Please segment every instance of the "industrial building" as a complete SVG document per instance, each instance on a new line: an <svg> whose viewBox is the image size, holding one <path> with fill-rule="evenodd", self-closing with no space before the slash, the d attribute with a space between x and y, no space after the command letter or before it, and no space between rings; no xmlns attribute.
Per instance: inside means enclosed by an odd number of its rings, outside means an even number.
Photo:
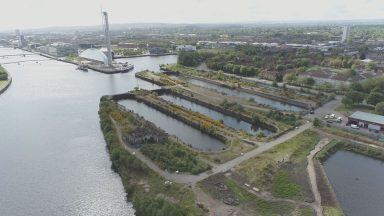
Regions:
<svg viewBox="0 0 384 216"><path fill-rule="evenodd" d="M348 124L353 124L357 125L362 128L367 128L371 130L382 131L384 131L384 116L375 114L358 111L357 111L348 117Z"/></svg>

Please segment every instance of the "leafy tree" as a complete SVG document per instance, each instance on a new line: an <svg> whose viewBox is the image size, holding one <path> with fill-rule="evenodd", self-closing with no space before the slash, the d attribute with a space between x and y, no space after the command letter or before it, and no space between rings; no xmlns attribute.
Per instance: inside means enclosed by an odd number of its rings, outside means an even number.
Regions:
<svg viewBox="0 0 384 216"><path fill-rule="evenodd" d="M364 98L364 93L358 91L352 90L351 90L347 92L346 97L350 98L352 100L353 104L358 104L363 102Z"/></svg>
<svg viewBox="0 0 384 216"><path fill-rule="evenodd" d="M297 78L296 74L292 73L289 73L284 76L284 81L289 82L287 83L292 83L296 81L297 79Z"/></svg>
<svg viewBox="0 0 384 216"><path fill-rule="evenodd" d="M273 87L278 87L276 80L274 80L272 84Z"/></svg>
<svg viewBox="0 0 384 216"><path fill-rule="evenodd" d="M314 118L313 125L315 127L319 127L321 124L321 122L319 118Z"/></svg>
<svg viewBox="0 0 384 216"><path fill-rule="evenodd" d="M352 83L350 87L351 90L363 92L364 90L363 86L361 85L363 84L357 83Z"/></svg>
<svg viewBox="0 0 384 216"><path fill-rule="evenodd" d="M178 56L178 64L180 64L186 66L194 66L198 65L201 61L200 56L198 52L180 52Z"/></svg>
<svg viewBox="0 0 384 216"><path fill-rule="evenodd" d="M341 102L344 104L345 107L351 107L353 104L353 100L350 98L346 96L344 97L343 98Z"/></svg>
<svg viewBox="0 0 384 216"><path fill-rule="evenodd" d="M377 64L376 63L371 61L372 62L367 63L366 68L368 70L376 70L377 66Z"/></svg>
<svg viewBox="0 0 384 216"><path fill-rule="evenodd" d="M379 102L381 103L377 103L375 107L375 112L380 115L384 115L384 102Z"/></svg>
<svg viewBox="0 0 384 216"><path fill-rule="evenodd" d="M366 100L368 104L375 105L380 102L383 102L384 100L384 94L379 92L371 92L368 96Z"/></svg>

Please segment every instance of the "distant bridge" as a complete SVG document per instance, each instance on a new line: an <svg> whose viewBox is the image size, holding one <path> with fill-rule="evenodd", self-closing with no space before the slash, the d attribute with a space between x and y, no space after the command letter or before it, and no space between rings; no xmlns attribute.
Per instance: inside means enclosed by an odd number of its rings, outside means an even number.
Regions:
<svg viewBox="0 0 384 216"><path fill-rule="evenodd" d="M16 64L26 62L35 62L37 63L43 61L49 61L53 59L39 59L37 60L26 60L18 61L10 62L6 62L2 63L0 62L1 65L10 64Z"/></svg>
<svg viewBox="0 0 384 216"><path fill-rule="evenodd" d="M4 55L0 55L0 58L11 57L18 56L25 57L31 55L37 55L33 53L27 53L25 54L16 54Z"/></svg>

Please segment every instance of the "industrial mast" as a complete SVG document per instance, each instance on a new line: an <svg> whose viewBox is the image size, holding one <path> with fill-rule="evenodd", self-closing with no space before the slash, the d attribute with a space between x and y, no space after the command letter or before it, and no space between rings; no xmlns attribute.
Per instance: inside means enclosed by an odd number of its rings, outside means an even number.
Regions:
<svg viewBox="0 0 384 216"><path fill-rule="evenodd" d="M104 31L106 41L107 51L107 56L108 60L107 62L108 66L112 66L112 57L111 42L109 28L108 13L104 11L103 13L104 21Z"/></svg>

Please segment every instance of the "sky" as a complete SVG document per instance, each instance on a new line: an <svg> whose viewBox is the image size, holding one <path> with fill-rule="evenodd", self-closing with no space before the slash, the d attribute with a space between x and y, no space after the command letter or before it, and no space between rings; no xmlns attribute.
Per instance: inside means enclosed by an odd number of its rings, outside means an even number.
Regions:
<svg viewBox="0 0 384 216"><path fill-rule="evenodd" d="M101 9L109 11L110 23L141 23L150 22L173 23L220 23L249 22L284 21L342 20L359 19L384 19L384 0L0 0L1 8L0 30L23 29L56 26L84 26L101 24Z"/></svg>

